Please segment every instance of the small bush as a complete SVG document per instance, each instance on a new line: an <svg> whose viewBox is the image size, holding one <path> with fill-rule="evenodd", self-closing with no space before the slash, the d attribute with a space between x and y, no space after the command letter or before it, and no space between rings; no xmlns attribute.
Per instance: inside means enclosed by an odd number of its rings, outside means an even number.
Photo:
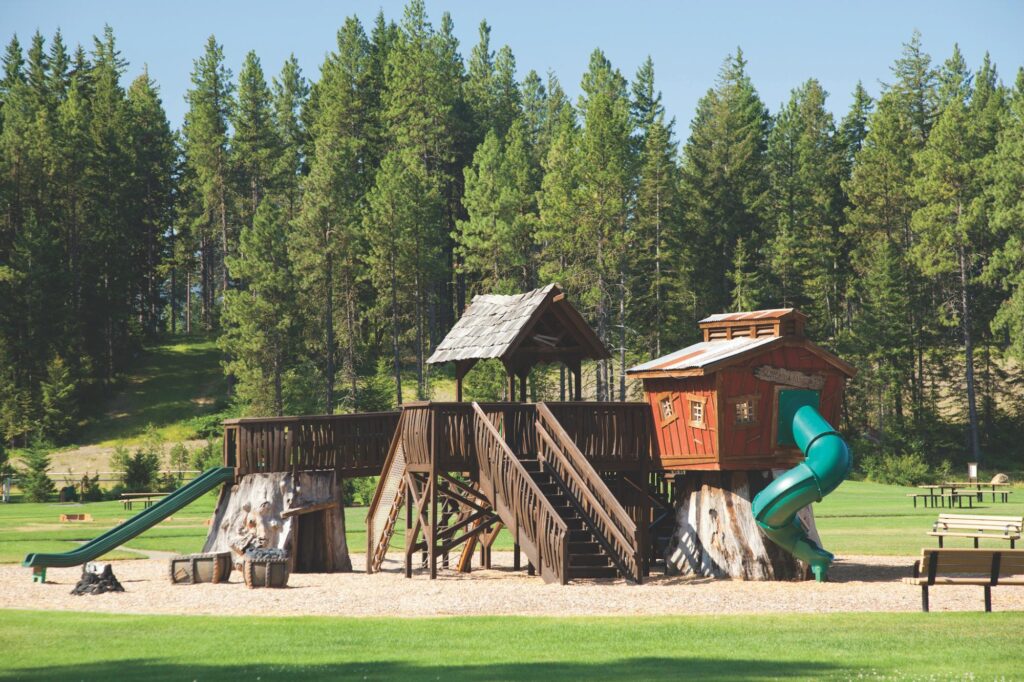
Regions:
<svg viewBox="0 0 1024 682"><path fill-rule="evenodd" d="M879 483L906 486L912 486L931 482L935 475L920 453L910 453L902 455L888 454L869 455L862 458L861 466L868 479Z"/></svg>

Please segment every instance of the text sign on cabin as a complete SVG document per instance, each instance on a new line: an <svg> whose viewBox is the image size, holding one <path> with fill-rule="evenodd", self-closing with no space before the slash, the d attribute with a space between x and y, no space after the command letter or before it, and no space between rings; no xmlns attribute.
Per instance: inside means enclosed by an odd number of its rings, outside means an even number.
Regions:
<svg viewBox="0 0 1024 682"><path fill-rule="evenodd" d="M754 376L764 381L807 389L821 391L825 385L825 377L767 365L763 365L754 369Z"/></svg>

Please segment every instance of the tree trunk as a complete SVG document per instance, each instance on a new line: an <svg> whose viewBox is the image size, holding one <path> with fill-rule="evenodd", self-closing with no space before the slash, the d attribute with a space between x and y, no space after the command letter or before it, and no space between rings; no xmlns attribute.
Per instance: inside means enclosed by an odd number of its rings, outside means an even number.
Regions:
<svg viewBox="0 0 1024 682"><path fill-rule="evenodd" d="M968 444L974 461L981 462L981 456L979 440L975 388L974 361L973 354L974 350L970 316L971 304L966 260L965 247L960 244L959 253L960 279L961 289L961 309L963 339L965 355L966 383L969 422L968 429Z"/></svg>
<svg viewBox="0 0 1024 682"><path fill-rule="evenodd" d="M391 299L393 362L393 368L396 385L396 405L402 405L402 393L400 369L399 335L398 328L397 274L394 253L392 253L391 268Z"/></svg>
<svg viewBox="0 0 1024 682"><path fill-rule="evenodd" d="M326 336L325 343L325 367L326 393L325 397L327 414L333 414L335 405L334 387L335 383L334 325L333 318L334 299L333 288L333 257L328 248L325 267L325 332Z"/></svg>
<svg viewBox="0 0 1024 682"><path fill-rule="evenodd" d="M676 528L665 554L667 565L685 576L727 578L750 580L805 580L808 574L808 567L767 539L761 532L752 515L751 500L775 478L770 471L701 472L694 470L677 479ZM799 515L813 540L818 541L812 512L808 506Z"/></svg>
<svg viewBox="0 0 1024 682"><path fill-rule="evenodd" d="M241 566L246 550L256 548L279 548L288 552L292 570L300 572L346 572L352 570L346 542L341 489L333 471L301 472L294 476L289 472L246 475L237 484L225 490L220 497L203 551L208 552L230 551L236 566ZM317 537L300 539L304 522L317 533Z"/></svg>

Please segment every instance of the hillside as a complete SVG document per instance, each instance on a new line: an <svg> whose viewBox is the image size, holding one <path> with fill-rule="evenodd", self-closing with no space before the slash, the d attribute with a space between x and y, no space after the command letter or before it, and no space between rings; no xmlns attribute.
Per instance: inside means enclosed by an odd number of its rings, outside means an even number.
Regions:
<svg viewBox="0 0 1024 682"><path fill-rule="evenodd" d="M220 364L220 353L214 341L200 338L177 337L165 343L148 347L136 358L131 368L123 377L120 385L93 417L86 422L80 432L77 445L53 454L51 472L107 470L107 461L115 445L136 443L142 440L151 425L161 440L170 443L186 441L196 446L196 418L211 414L222 408L226 387Z"/></svg>

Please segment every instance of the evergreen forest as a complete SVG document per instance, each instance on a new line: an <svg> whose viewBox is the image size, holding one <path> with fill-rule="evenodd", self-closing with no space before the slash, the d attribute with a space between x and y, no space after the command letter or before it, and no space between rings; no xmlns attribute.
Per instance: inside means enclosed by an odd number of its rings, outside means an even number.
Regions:
<svg viewBox="0 0 1024 682"><path fill-rule="evenodd" d="M697 340L697 320L714 312L796 306L809 315L808 334L861 370L848 389L844 425L860 452L930 461L994 458L1019 463L1024 413L1024 68L1001 71L988 57L969 65L955 44L933 60L916 33L896 47L888 82L858 84L848 111L832 114L824 86L810 74L795 74L789 100L772 104L761 99L741 48L726 56L684 130L664 110L660 89L672 87L649 58L635 73L623 73L597 48L572 101L555 73L519 72L511 47L492 45L486 22L472 47L457 43L452 16L429 17L422 0L410 0L400 20L348 17L317 74L304 74L295 58L270 66L251 51L234 74L215 35L196 50L183 125L174 130L164 110L158 82L123 59L109 26L89 46L67 46L60 34L11 37L3 55L0 85L0 450L42 439L57 444L73 441L88 413L144 345L174 334L216 338L233 409L255 416L390 409L404 397L427 398L450 369L428 366L425 360L475 294L515 293L558 281L611 350L614 358L585 368L586 395L603 401L638 398L623 369ZM500 373L484 364L470 374L470 396L502 398ZM535 372L533 397L557 398L559 374Z"/></svg>

